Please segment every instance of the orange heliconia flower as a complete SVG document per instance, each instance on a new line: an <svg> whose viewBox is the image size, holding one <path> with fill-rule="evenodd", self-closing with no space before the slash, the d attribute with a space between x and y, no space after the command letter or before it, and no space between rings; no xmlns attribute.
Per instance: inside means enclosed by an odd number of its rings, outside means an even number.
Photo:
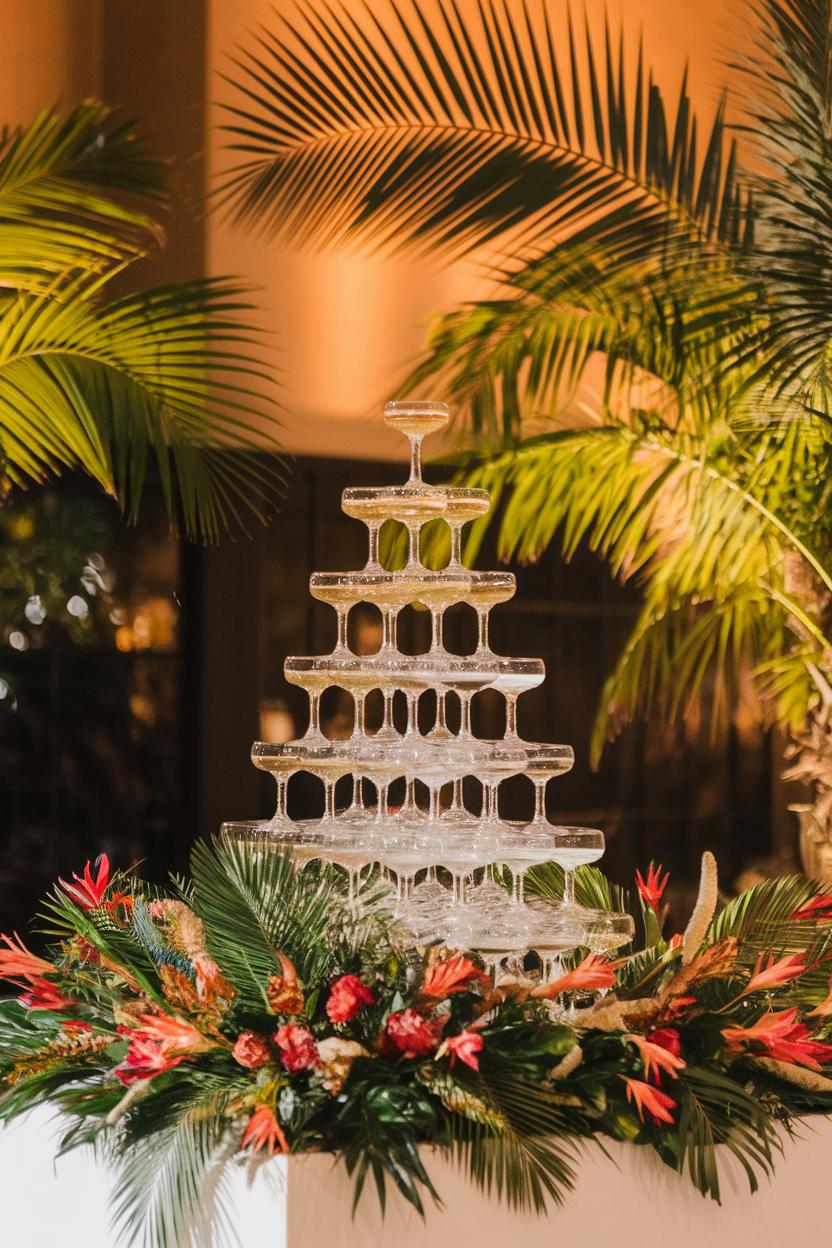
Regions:
<svg viewBox="0 0 832 1248"><path fill-rule="evenodd" d="M458 992L464 991L477 981L488 982L488 978L469 958L459 955L449 959L430 963L426 969L423 983L418 995L440 1000Z"/></svg>
<svg viewBox="0 0 832 1248"><path fill-rule="evenodd" d="M282 1130L271 1108L266 1105L260 1105L254 1112L248 1124L244 1134L241 1147L245 1148L250 1145L253 1152L258 1152L265 1147L271 1156L276 1152L288 1153L289 1149L288 1143Z"/></svg>
<svg viewBox="0 0 832 1248"><path fill-rule="evenodd" d="M773 953L769 953L767 961L764 954L760 954L743 995L780 986L801 975L807 968L805 960L806 951L784 956L776 961Z"/></svg>
<svg viewBox="0 0 832 1248"><path fill-rule="evenodd" d="M648 1083L625 1076L619 1076L625 1081L627 1099L636 1106L641 1122L645 1121L644 1116L645 1112L651 1117L654 1126L662 1123L673 1125L674 1121L672 1111L676 1108L676 1104L670 1096Z"/></svg>
<svg viewBox="0 0 832 1248"><path fill-rule="evenodd" d="M0 943L5 944L6 948L0 950L0 978L12 980L26 979L30 981L47 974L56 974L55 967L49 962L39 957L26 948L16 931L13 937L4 934L0 936Z"/></svg>
<svg viewBox="0 0 832 1248"><path fill-rule="evenodd" d="M832 1046L812 1039L809 1029L797 1020L798 1014L797 1007L777 1012L768 1011L751 1027L730 1026L721 1031L729 1051L739 1051L750 1046L762 1050L762 1055L794 1064L802 1065L815 1070L821 1070L820 1063L832 1061Z"/></svg>
<svg viewBox="0 0 832 1248"><path fill-rule="evenodd" d="M651 1041L647 1037L636 1034L627 1034L626 1040L635 1045L639 1052L643 1065L645 1078L650 1081L651 1071L655 1071L655 1084L660 1083L662 1072L669 1074L673 1078L678 1078L678 1071L686 1066L686 1061L668 1049Z"/></svg>
<svg viewBox="0 0 832 1248"><path fill-rule="evenodd" d="M536 987L532 992L533 997L552 999L562 992L574 990L608 989L615 985L615 967L602 956L590 953L571 971L567 972L550 983Z"/></svg>

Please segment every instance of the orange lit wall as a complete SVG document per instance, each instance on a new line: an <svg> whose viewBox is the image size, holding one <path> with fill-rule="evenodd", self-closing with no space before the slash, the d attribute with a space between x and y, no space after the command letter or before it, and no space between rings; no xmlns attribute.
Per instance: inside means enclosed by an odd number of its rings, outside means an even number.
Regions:
<svg viewBox="0 0 832 1248"><path fill-rule="evenodd" d="M418 353L430 316L484 290L474 261L418 263L408 256L341 250L299 252L285 241L269 243L241 232L216 215L201 219L198 207L189 203L175 218L171 232L173 253L157 269L158 279L193 275L196 265L211 273L237 273L261 289L262 323L274 332L279 345L286 421L284 441L295 453L360 457L397 457L400 449L378 420L378 409ZM186 176L210 183L224 162L217 103L230 92L219 76L231 69L229 57L257 23L269 23L273 5L289 14L291 0L180 0L169 10L158 0L2 0L3 38L0 42L0 121L19 122L40 108L101 94L147 117L163 151L167 142L180 164L187 153L196 158ZM729 75L725 67L749 36L749 19L742 0L631 0L611 8L614 29L622 12L631 46L642 29L647 59L665 92L674 95L687 60L693 100L708 118ZM598 0L586 0L601 37L604 5ZM184 88L205 97L182 102ZM553 11L563 12L563 0L549 0ZM440 0L419 0L427 10Z"/></svg>

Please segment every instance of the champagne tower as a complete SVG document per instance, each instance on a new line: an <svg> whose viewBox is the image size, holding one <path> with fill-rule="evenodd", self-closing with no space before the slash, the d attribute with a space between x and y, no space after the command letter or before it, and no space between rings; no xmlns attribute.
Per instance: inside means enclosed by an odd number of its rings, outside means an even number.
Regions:
<svg viewBox="0 0 832 1248"><path fill-rule="evenodd" d="M287 850L299 865L315 859L336 863L347 871L349 905L357 906L356 882L361 872L378 869L397 883L392 908L418 943L440 942L476 950L495 967L501 958L536 950L546 959L578 944L612 947L607 916L575 905L573 870L602 856L603 834L592 829L554 827L546 818L545 799L547 783L573 766L570 746L524 741L517 732L517 699L545 679L542 660L495 655L489 643L489 612L515 594L515 577L507 571L475 571L461 560L461 529L490 510L487 491L428 484L422 476L422 439L448 424L448 409L443 403L407 401L387 403L383 419L411 441L410 476L404 485L345 489L342 502L344 513L366 524L369 537L367 563L358 571L313 573L310 593L336 610L337 640L331 655L286 659L285 679L307 691L310 721L303 737L284 743L254 743L253 764L275 776L277 809L269 822L224 824L225 833L260 847ZM383 620L382 644L375 654L357 656L348 645L348 612L362 601L377 605ZM447 651L443 639L443 613L458 602L470 603L478 617L478 641L473 654L462 656ZM347 740L331 740L322 732L319 709L323 692L334 685L347 691L355 703L353 732ZM397 618L404 606L419 602L431 613L431 647L421 655L402 654L397 645ZM295 822L287 812L287 786L298 771L316 775L324 790L322 818ZM523 876L529 867L551 861L559 863L565 872L564 899L558 906L524 899ZM499 740L476 738L471 729L471 701L484 689L495 689L505 699L505 731ZM500 817L500 782L519 773L531 778L536 796L533 818L520 824ZM439 571L426 569L419 556L422 526L439 517L450 530L450 562ZM387 570L379 560L379 530L389 518L402 523L408 534L408 559L401 570ZM381 690L384 711L380 729L369 733L365 723L365 701L373 690ZM473 775L483 788L479 810L468 810L463 799L463 779ZM394 725L393 700L397 691L405 695L408 711L404 733ZM424 694L436 709L429 732L420 732L418 710ZM338 809L335 784L346 776L352 777L352 804ZM404 804L392 810L387 802L390 785L404 779ZM446 715L449 699L459 701L459 731L450 731ZM514 886L502 886L509 872Z"/></svg>

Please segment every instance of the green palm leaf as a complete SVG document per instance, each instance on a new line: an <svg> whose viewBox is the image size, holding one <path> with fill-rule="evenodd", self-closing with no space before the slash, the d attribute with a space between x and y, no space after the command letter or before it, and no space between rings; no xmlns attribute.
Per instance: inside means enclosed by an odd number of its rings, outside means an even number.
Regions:
<svg viewBox="0 0 832 1248"><path fill-rule="evenodd" d="M29 125L6 132L0 140L0 286L44 293L57 281L79 273L96 274L108 272L158 245L163 233L159 224L142 209L141 204L163 203L163 164L151 156L129 126L115 120L105 105L85 102L65 116L43 111Z"/></svg>
<svg viewBox="0 0 832 1248"><path fill-rule="evenodd" d="M696 125L684 79L672 117L639 52L635 72L627 79L622 45L605 28L603 53L596 50L589 23L556 22L540 0L510 9L507 0L482 0L464 15L456 0L428 12L414 0L384 0L351 13L322 1L301 0L291 22L276 15L274 29L260 30L235 63L236 101L227 106L229 144L240 160L226 175L220 194L242 223L256 225L270 235L285 227L298 237L336 238L358 233L462 250L498 239L508 231L527 242L591 225L596 242L622 229L647 238L671 210L698 230L725 237L735 236L742 216L720 107L700 157Z"/></svg>

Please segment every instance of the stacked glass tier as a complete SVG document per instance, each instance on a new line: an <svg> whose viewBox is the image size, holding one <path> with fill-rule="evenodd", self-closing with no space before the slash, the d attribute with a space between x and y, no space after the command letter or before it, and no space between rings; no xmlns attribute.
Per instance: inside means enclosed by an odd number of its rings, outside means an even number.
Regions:
<svg viewBox="0 0 832 1248"><path fill-rule="evenodd" d="M338 638L331 655L287 658L284 676L309 695L309 724L303 737L284 743L255 742L252 752L254 765L274 775L277 787L276 813L269 822L224 824L225 833L262 847L284 849L300 864L317 859L338 864L348 872L350 903L355 904L358 874L377 868L396 885L393 904L402 922L421 943L436 941L476 949L491 960L536 949L544 958L588 941L594 930L598 947L612 947L605 915L576 907L571 885L575 868L599 859L605 842L597 830L554 826L545 815L547 783L571 768L574 756L570 746L525 741L517 731L517 700L545 679L542 660L495 655L489 643L489 613L515 594L515 577L507 571L475 571L462 564L462 527L488 513L491 501L485 490L432 485L422 480L422 438L446 425L449 413L444 403L404 401L386 404L384 421L410 438L411 472L405 485L344 490L343 511L368 526L368 563L356 572L314 572L309 583L312 596L335 609ZM550 862L559 863L566 875L565 899L557 908L524 899L523 878L528 868ZM374 655L357 655L348 646L348 614L361 602L376 605L382 617L382 644ZM444 648L444 612L459 603L471 604L478 617L478 639L472 655L457 655ZM300 772L318 777L324 792L324 813L321 819L294 821L286 809L290 777ZM353 729L347 740L332 740L321 730L320 698L331 686L346 690L355 706ZM431 613L431 646L424 654L406 655L397 646L397 621L401 610L419 603ZM482 739L471 731L471 702L483 690L495 690L505 701L505 731L500 739ZM531 778L536 796L533 818L523 823L500 817L500 784L517 774ZM425 568L419 551L422 528L439 518L450 530L450 560L439 572ZM390 571L379 561L379 532L388 519L404 525L408 541L407 562L400 570ZM364 714L367 696L380 689L384 710L380 728L369 732ZM463 780L475 776L483 792L479 810L471 811L463 799ZM352 777L352 802L343 809L336 804L336 784L345 777ZM393 703L397 692L407 699L407 721L403 732L394 724ZM419 703L427 693L435 710L429 731L420 730ZM404 803L392 809L387 799L391 784L405 781ZM458 730L448 728L449 698L458 702Z"/></svg>

